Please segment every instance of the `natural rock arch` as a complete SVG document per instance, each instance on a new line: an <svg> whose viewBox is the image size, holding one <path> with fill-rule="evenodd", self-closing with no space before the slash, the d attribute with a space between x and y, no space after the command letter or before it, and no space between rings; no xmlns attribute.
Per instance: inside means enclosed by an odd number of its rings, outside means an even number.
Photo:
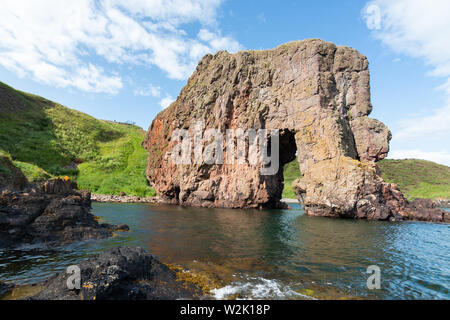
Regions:
<svg viewBox="0 0 450 320"><path fill-rule="evenodd" d="M279 207L283 186L282 165L294 159L297 150L300 169L304 177L294 183L294 190L310 215L343 216L373 219L404 219L411 215L407 209L408 203L396 187L385 183L378 174L375 162L385 157L389 150L390 132L384 124L368 117L372 109L370 98L370 78L367 58L355 50L314 39L285 44L273 50L261 51L248 51L231 54L223 51L203 58L176 101L156 117L149 130L145 145L149 153L147 172L148 180L162 198L171 203L194 206L236 208ZM277 175L265 176L260 174L260 167L247 164L206 165L202 164L176 165L170 161L171 151L176 143L170 139L175 129L185 128L192 132L193 123L201 119L207 128L216 128L225 133L229 128L280 130L280 169Z"/></svg>

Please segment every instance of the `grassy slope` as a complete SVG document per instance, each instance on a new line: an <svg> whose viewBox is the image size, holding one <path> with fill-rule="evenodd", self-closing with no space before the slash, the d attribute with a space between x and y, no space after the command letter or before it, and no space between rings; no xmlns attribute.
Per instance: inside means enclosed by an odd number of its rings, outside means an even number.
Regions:
<svg viewBox="0 0 450 320"><path fill-rule="evenodd" d="M151 196L156 193L148 186L145 177L145 169L147 152L141 145L146 132L137 126L125 125L99 120L80 112L72 110L40 97L14 90L0 82L0 152L11 157L15 166L21 169L30 181L37 181L56 176L69 176L78 182L80 188L90 190L95 193L110 194L118 194L122 191L130 195L145 196ZM73 161L82 163L75 169L69 166Z"/></svg>
<svg viewBox="0 0 450 320"><path fill-rule="evenodd" d="M296 197L292 189L292 182L301 176L300 173L298 162L299 161L295 160L294 161L290 163L285 165L284 172L284 188L282 197L284 198L291 199L295 199Z"/></svg>
<svg viewBox="0 0 450 320"><path fill-rule="evenodd" d="M432 199L441 198L450 198L450 167L423 160L384 160L378 163L382 173L383 179L388 182L397 184L399 188L409 200L420 198L428 198ZM283 194L283 198L295 198L291 185L294 180L300 177L297 160L285 165L285 188Z"/></svg>
<svg viewBox="0 0 450 320"><path fill-rule="evenodd" d="M382 176L385 181L397 184L399 188L405 195L410 200L418 198L428 198L432 199L441 198L450 198L450 167L423 160L384 160L379 162L379 166L382 171Z"/></svg>

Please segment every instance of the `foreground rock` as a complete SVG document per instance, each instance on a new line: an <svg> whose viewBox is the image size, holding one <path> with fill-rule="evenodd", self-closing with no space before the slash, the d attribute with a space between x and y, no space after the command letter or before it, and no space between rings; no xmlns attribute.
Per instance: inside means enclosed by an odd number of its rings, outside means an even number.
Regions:
<svg viewBox="0 0 450 320"><path fill-rule="evenodd" d="M236 54L222 52L204 57L178 98L170 107L159 114L152 123L145 144L149 154L147 169L148 180L165 202L194 206L235 208L284 207L280 201L283 188L283 166L295 159L298 150L299 165L303 178L295 183L294 191L309 215L388 220L408 219L416 215L414 206L410 206L396 188L382 180L375 162L387 157L391 132L383 123L368 117L372 110L370 95L370 78L367 58L355 50L319 40L306 40L283 45L273 50L240 52ZM181 165L174 164L171 158L172 152L179 142L170 140L174 131L181 128L188 129L191 137L204 135L210 128L219 129L224 137L227 129L260 129L277 130L280 134L280 169L277 174L269 176L261 174L262 164L257 165L232 163L209 165L192 161ZM205 124L196 135L194 124L200 121ZM205 144L198 143L191 148L204 150Z"/></svg>
<svg viewBox="0 0 450 320"><path fill-rule="evenodd" d="M406 205L407 209L407 220L423 221L436 222L441 222L450 223L450 213L437 208L435 204L432 200L428 199L416 199L415 201Z"/></svg>
<svg viewBox="0 0 450 320"><path fill-rule="evenodd" d="M31 298L33 300L162 300L191 299L201 294L201 290L192 285L188 286L184 283L177 281L177 275L166 266L160 262L152 255L147 253L141 248L132 248L125 247L111 249L99 255L90 258L80 263L81 277L81 290L68 290L67 281L70 275L64 272L49 280L42 292Z"/></svg>
<svg viewBox="0 0 450 320"><path fill-rule="evenodd" d="M0 297L8 293L13 289L14 285L5 283L1 281L0 282Z"/></svg>
<svg viewBox="0 0 450 320"><path fill-rule="evenodd" d="M62 243L90 239L108 238L114 230L126 231L128 226L114 226L106 224L99 224L90 212L91 206L90 191L76 191L76 184L59 179L47 181L43 186L27 191L29 192L19 191L3 190L0 196L0 247L14 246L26 243L49 242L58 242Z"/></svg>

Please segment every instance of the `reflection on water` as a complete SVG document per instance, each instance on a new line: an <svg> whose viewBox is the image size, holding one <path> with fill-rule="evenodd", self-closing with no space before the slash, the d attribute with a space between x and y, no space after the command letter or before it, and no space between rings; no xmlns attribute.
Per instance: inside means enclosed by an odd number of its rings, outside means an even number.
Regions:
<svg viewBox="0 0 450 320"><path fill-rule="evenodd" d="M0 279L21 283L31 283L47 277L88 256L109 247L124 245L144 247L167 263L176 264L198 271L206 271L222 282L224 287L216 292L216 297L221 298L236 294L241 297L264 298L299 299L311 296L322 298L355 297L393 299L450 299L450 233L449 226L429 223L394 223L314 218L305 216L299 205L292 205L294 210L273 210L269 211L249 210L198 209L167 206L116 204L93 204L94 214L101 217L109 223L126 223L131 227L131 231L106 240L84 242L61 248L25 247L18 250L0 252ZM371 265L378 265L382 271L382 290L370 291L366 288L366 268Z"/></svg>

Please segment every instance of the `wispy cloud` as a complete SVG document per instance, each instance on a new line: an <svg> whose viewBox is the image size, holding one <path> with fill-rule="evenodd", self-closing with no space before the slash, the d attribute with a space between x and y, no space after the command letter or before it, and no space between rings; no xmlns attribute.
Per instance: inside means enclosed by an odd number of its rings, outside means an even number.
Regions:
<svg viewBox="0 0 450 320"><path fill-rule="evenodd" d="M160 101L160 105L162 109L164 109L170 106L175 100L174 98L169 95L168 95Z"/></svg>
<svg viewBox="0 0 450 320"><path fill-rule="evenodd" d="M134 90L134 95L137 96L143 96L160 97L161 93L161 88L158 86L154 86L151 84L144 88L138 88Z"/></svg>
<svg viewBox="0 0 450 320"><path fill-rule="evenodd" d="M118 70L121 65L126 64L148 66L154 65L164 71L169 78L181 80L187 78L194 69L199 59L206 53L224 49L231 51L238 51L242 46L231 37L222 36L220 31L217 27L216 14L222 0L79 0L41 0L37 1L17 0L2 0L0 15L0 64L22 76L30 76L36 81L58 87L73 87L83 91L115 94L123 87L122 78L119 72L106 71L100 66L107 64L109 70ZM187 24L200 25L201 32L195 37L189 37L183 28ZM207 33L209 37L200 37Z"/></svg>
<svg viewBox="0 0 450 320"><path fill-rule="evenodd" d="M429 75L447 78L445 84L440 88L447 102L440 106L422 106L429 112L424 116L407 118L399 122L399 130L394 131L394 140L404 142L420 138L438 141L442 140L448 147L450 138L450 36L450 1L444 0L425 1L421 0L374 0L368 2L363 12L368 28L372 30L373 35L383 43L397 53L416 58L422 59L426 65L430 67ZM437 153L432 156L436 159L447 159L445 153ZM427 156L431 154L412 150L412 154Z"/></svg>
<svg viewBox="0 0 450 320"><path fill-rule="evenodd" d="M402 120L398 123L399 129L395 134L395 139L399 141L404 141L418 138L422 138L426 140L435 139L450 139L450 103L445 106L438 108L428 115L419 115Z"/></svg>
<svg viewBox="0 0 450 320"><path fill-rule="evenodd" d="M396 159L422 159L439 163L450 166L450 153L444 152L425 152L415 149L417 150L395 150L390 153L389 158Z"/></svg>
<svg viewBox="0 0 450 320"><path fill-rule="evenodd" d="M261 23L266 23L267 21L266 16L265 18L265 13L263 12L259 13L257 16L257 20Z"/></svg>

